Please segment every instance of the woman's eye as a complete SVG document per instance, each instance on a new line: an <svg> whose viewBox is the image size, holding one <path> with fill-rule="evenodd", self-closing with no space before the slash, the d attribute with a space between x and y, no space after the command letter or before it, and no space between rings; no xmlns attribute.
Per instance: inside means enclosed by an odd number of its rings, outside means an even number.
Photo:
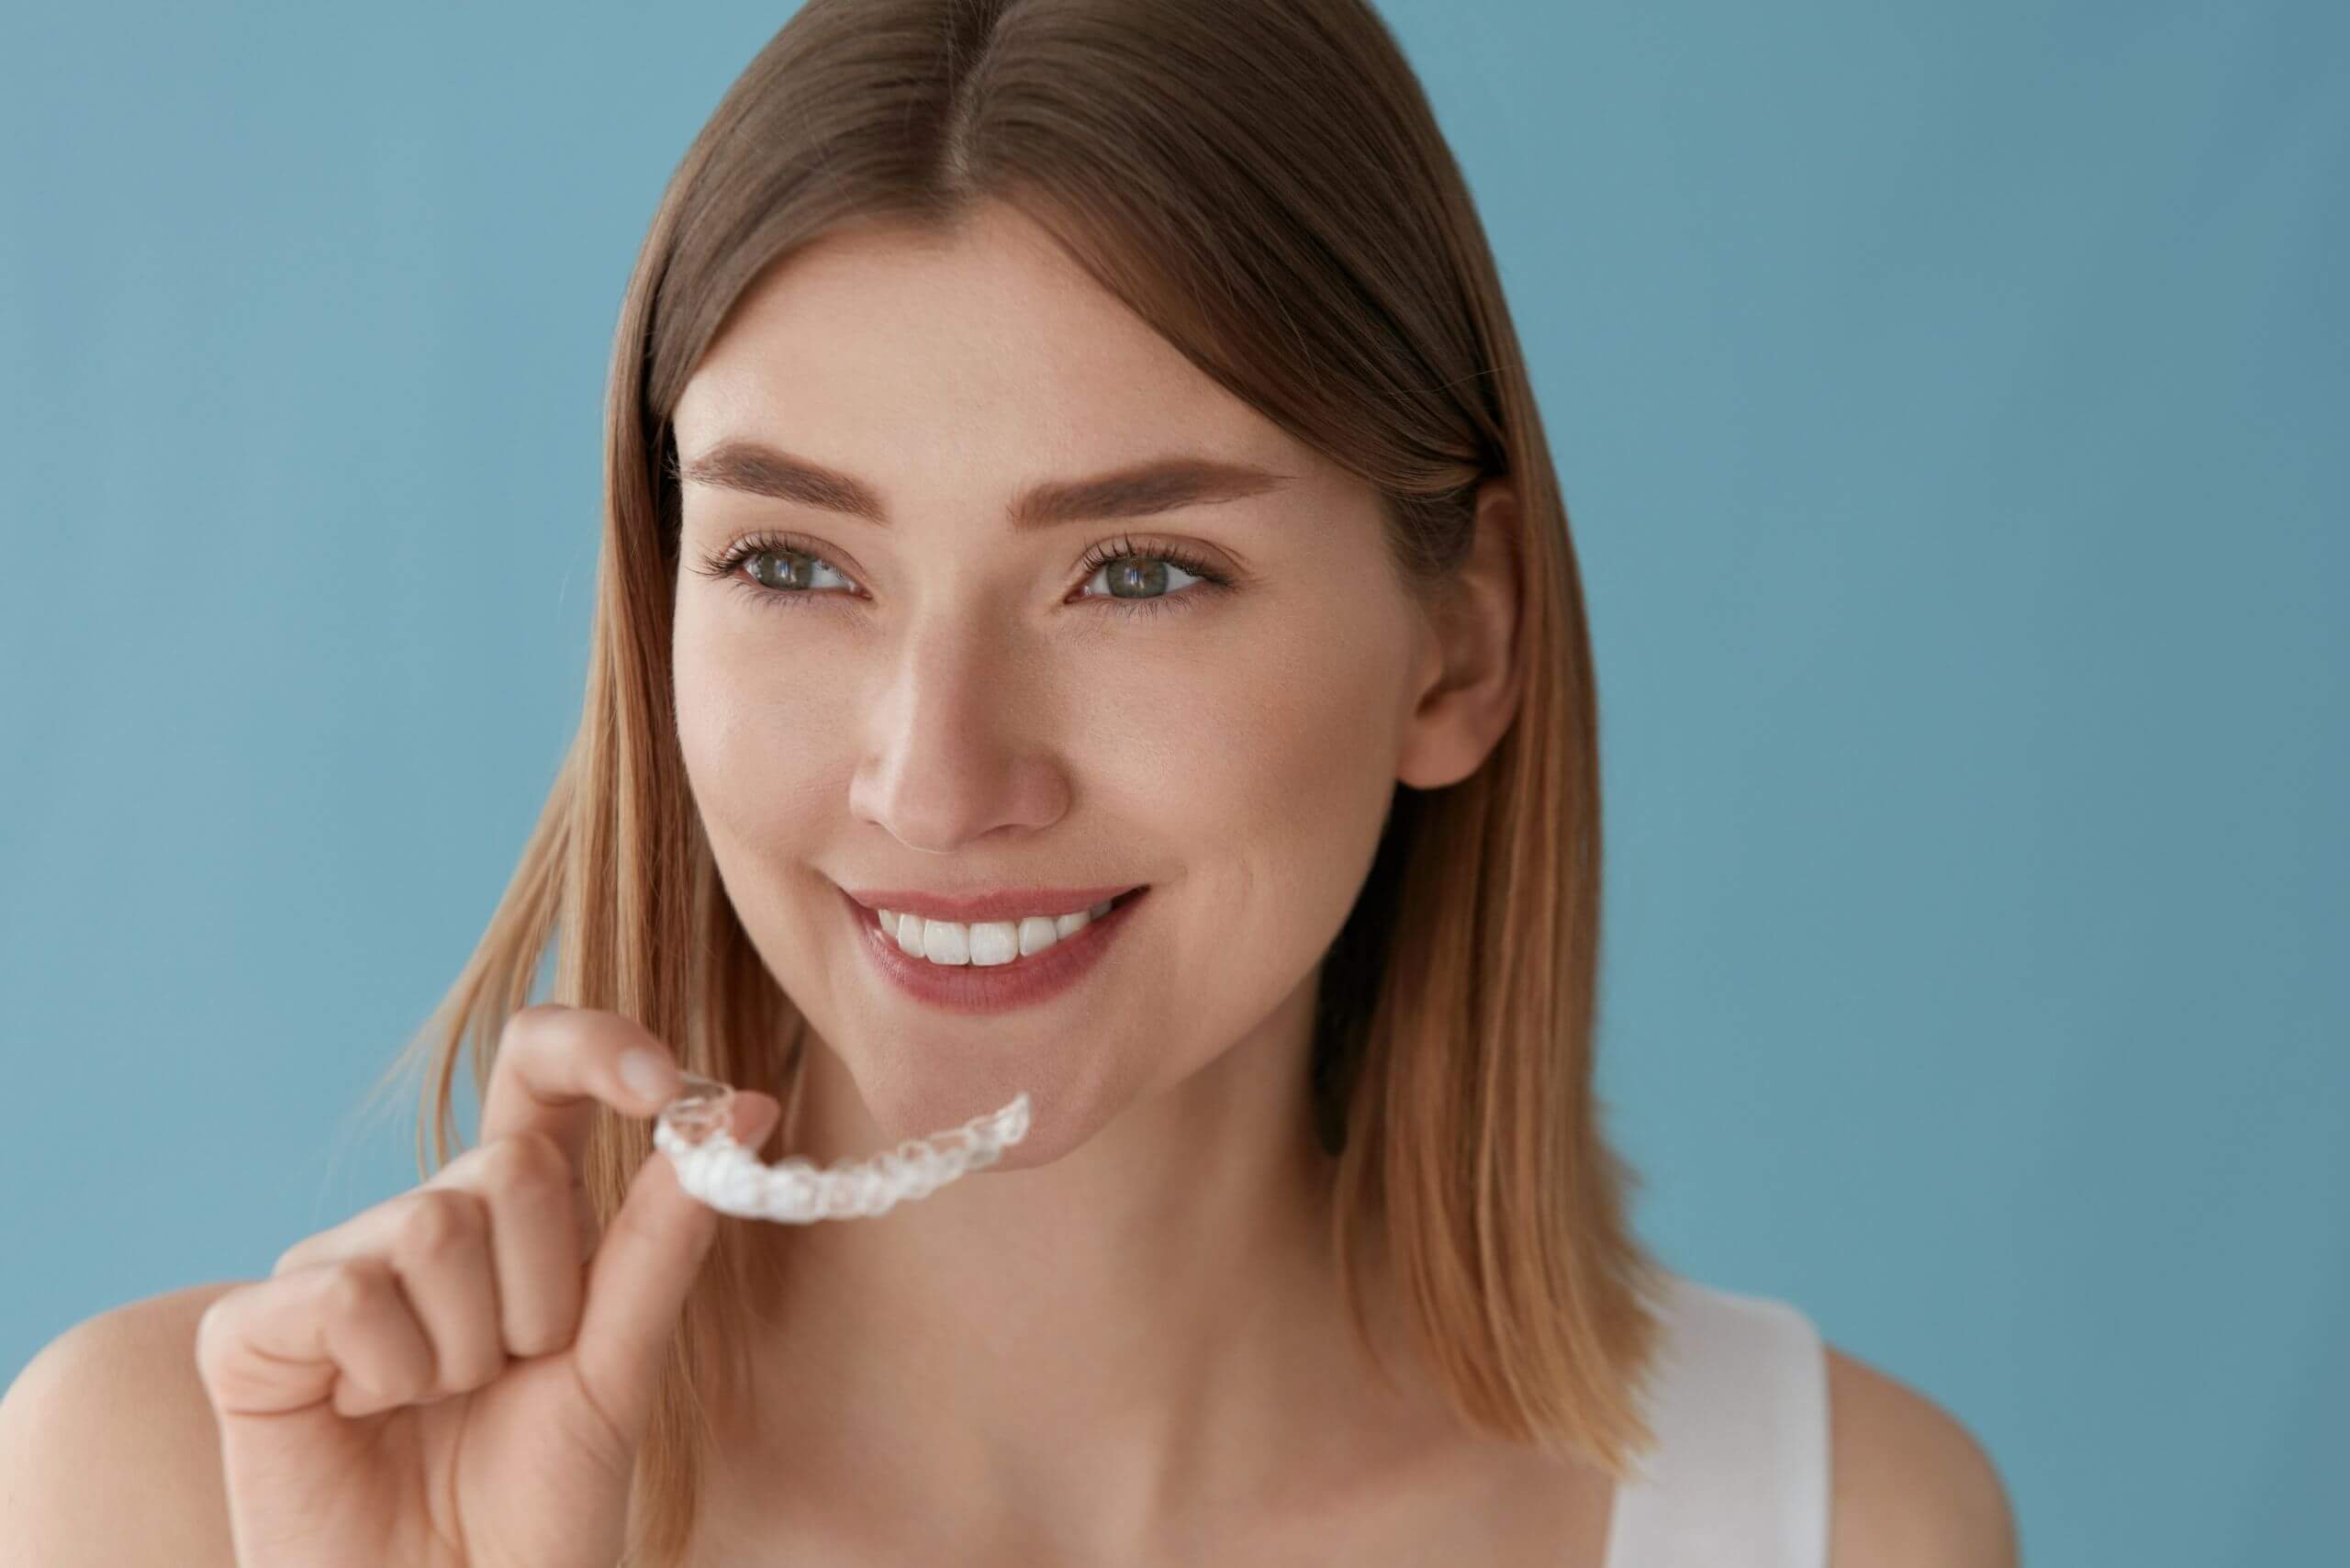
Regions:
<svg viewBox="0 0 2350 1568"><path fill-rule="evenodd" d="M1187 586L1184 582L1169 582L1169 573L1194 582L1207 580L1203 574L1192 572L1169 557L1143 554L1119 557L1103 563L1086 582L1087 588L1101 581L1105 587L1104 597L1130 600L1152 600L1170 597Z"/></svg>
<svg viewBox="0 0 2350 1568"><path fill-rule="evenodd" d="M1083 597L1111 599L1122 614L1136 615L1197 608L1203 599L1233 591L1234 580L1205 560L1179 546L1155 543L1123 536L1089 551L1084 565L1095 568L1084 586L1089 588L1101 580L1106 591ZM1169 574L1186 580L1171 582Z"/></svg>
<svg viewBox="0 0 2350 1568"><path fill-rule="evenodd" d="M749 568L751 577L766 589L796 596L819 585L813 580L819 573L827 573L845 583L837 569L819 556L796 551L767 548L746 550L740 558ZM780 563L762 571L762 563Z"/></svg>

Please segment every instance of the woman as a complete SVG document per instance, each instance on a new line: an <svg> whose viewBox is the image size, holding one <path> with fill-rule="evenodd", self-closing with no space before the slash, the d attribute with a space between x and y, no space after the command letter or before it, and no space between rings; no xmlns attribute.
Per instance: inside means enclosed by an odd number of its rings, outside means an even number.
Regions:
<svg viewBox="0 0 2350 1568"><path fill-rule="evenodd" d="M735 83L672 179L626 295L609 387L604 544L585 722L490 932L424 1036L435 1150L426 1183L290 1249L267 1280L202 1287L107 1314L51 1346L10 1397L12 1495L43 1497L24 1554L274 1564L1299 1562L1785 1565L2013 1562L1997 1474L1947 1414L1822 1343L1799 1310L1673 1277L1634 1240L1591 1084L1601 859L1595 681L1573 549L1527 374L1471 197L1393 40L1360 2L811 0ZM1029 1092L1034 1122L997 1165L877 1219L788 1227L720 1217L682 1193L650 1134L681 1068L742 1087L737 1136L824 1165L955 1126ZM477 1147L451 1161L453 1075L466 1053L485 1107ZM71 1503L140 1441L144 1506ZM560 1005L523 1006L550 944Z"/></svg>

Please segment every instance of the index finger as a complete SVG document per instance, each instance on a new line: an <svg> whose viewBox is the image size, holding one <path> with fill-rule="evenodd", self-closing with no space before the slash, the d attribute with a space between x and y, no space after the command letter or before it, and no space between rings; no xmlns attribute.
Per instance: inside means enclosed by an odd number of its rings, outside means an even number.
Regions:
<svg viewBox="0 0 2350 1568"><path fill-rule="evenodd" d="M554 1139L575 1168L578 1164L599 1102L632 1115L651 1116L684 1088L672 1053L661 1040L632 1021L614 1013L548 1002L523 1008L509 1017L501 1033L482 1113L480 1137L483 1144L520 1131L535 1131ZM659 1067L658 1081L648 1090L635 1086L621 1074L623 1057L637 1049L650 1050Z"/></svg>

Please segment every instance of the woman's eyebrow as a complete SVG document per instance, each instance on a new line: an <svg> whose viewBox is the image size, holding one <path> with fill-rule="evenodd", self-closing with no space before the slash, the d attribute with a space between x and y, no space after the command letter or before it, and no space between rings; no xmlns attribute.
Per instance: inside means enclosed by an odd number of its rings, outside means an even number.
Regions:
<svg viewBox="0 0 2350 1568"><path fill-rule="evenodd" d="M1192 454L1149 460L1085 479L1043 481L1027 488L1014 500L1007 520L1014 531L1032 531L1071 522L1151 515L1185 507L1242 499L1288 486L1293 477L1245 464ZM681 481L799 503L856 516L885 528L891 522L875 489L855 477L748 438L724 440L672 470Z"/></svg>

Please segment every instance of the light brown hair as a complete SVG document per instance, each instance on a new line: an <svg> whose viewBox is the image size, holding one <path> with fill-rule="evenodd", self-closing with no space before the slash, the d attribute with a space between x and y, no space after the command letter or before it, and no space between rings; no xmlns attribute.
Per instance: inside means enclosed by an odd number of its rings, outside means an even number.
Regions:
<svg viewBox="0 0 2350 1568"><path fill-rule="evenodd" d="M794 1104L801 1020L755 953L724 895L687 786L671 706L671 614L680 526L669 418L696 364L751 282L836 225L873 220L949 231L980 202L1009 203L1047 230L1094 278L1223 386L1376 488L1398 579L1431 603L1467 552L1476 483L1507 474L1519 498L1521 710L1479 772L1441 790L1397 786L1372 868L1323 963L1311 1070L1316 1126L1330 1164L1341 1287L1366 1353L1360 1291L1400 1291L1418 1340L1464 1421L1494 1435L1586 1456L1620 1480L1653 1441L1637 1397L1656 1344L1662 1271L1631 1235L1625 1208L1639 1179L1604 1141L1592 1069L1601 886L1600 774L1593 658L1575 554L1530 385L1479 218L1419 84L1382 19L1360 0L808 0L732 84L668 183L621 303L606 401L602 544L582 723L489 927L443 1002L391 1070L424 1069L416 1150L426 1176L453 1157L453 1082L462 1056L483 1093L499 1034L554 945L552 1000L627 1014L672 1045L686 1068ZM705 1369L744 1353L771 1280L739 1226L722 1226L686 1307L633 1488L629 1563L675 1563L690 1541L704 1469ZM650 1126L607 1111L586 1157L588 1191L608 1221L651 1148ZM1357 1278L1380 1226L1393 1279Z"/></svg>

